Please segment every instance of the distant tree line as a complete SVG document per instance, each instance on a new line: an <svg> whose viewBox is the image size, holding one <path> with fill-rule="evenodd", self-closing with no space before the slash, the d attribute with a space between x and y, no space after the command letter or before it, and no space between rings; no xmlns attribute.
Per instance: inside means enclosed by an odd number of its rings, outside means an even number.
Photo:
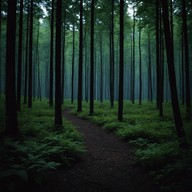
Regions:
<svg viewBox="0 0 192 192"><path fill-rule="evenodd" d="M143 100L147 100L156 104L160 116L163 116L163 103L171 101L178 136L183 144L185 136L178 102L186 106L186 117L191 118L191 104L192 82L190 77L192 73L191 55L192 25L192 3L184 0L173 1L169 0L162 1L130 0L111 1L107 0L88 0L70 1L54 0L50 1L38 0L0 0L0 7L1 14L0 21L0 91L6 95L6 132L13 135L20 134L17 125L17 114L22 103L27 104L30 109L34 99L48 98L50 107L55 106L55 126L62 127L61 107L64 99L78 100L77 111L82 111L82 100L90 103L90 115L94 115L94 101L110 100L110 106L114 108L114 101L118 101L118 120L123 121L123 100L129 100L133 103L141 105Z"/></svg>

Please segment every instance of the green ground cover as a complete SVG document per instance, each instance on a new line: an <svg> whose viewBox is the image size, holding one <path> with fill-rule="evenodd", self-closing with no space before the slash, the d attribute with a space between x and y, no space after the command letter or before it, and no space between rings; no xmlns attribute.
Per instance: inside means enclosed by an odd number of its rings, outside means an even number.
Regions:
<svg viewBox="0 0 192 192"><path fill-rule="evenodd" d="M73 125L63 118L63 123L64 127L58 131L54 126L54 112L53 108L50 108L47 101L34 101L32 109L28 109L26 106L22 106L22 110L18 114L18 122L21 133L21 138L18 140L14 140L10 138L1 138L0 143L0 185L1 191L14 191L22 188L29 183L37 184L41 183L48 170L63 169L70 167L85 151L82 138L79 132L75 129ZM4 99L1 98L0 107L0 130L3 131L5 119Z"/></svg>
<svg viewBox="0 0 192 192"><path fill-rule="evenodd" d="M115 107L111 108L109 102L99 103L101 102L95 102L95 114L91 116L89 114L89 104L84 102L83 105L83 112L77 113L76 108L77 104L75 102L72 106L69 101L65 101L65 106L71 108L73 113L81 118L86 119L96 124L101 126L106 130L112 132L120 138L132 143L135 147L135 154L137 158L137 163L143 166L150 174L154 179L154 181L162 186L162 190L167 191L190 191L192 184L192 151L191 147L192 141L192 121L184 118L185 112L184 106L181 106L181 111L183 115L184 125L188 142L190 146L189 149L181 149L178 144L173 118L171 104L166 102L164 105L164 117L159 117L155 104L146 101L140 106L137 104L132 104L126 100L124 103L124 118L123 122L118 122L117 117L117 103L115 103Z"/></svg>

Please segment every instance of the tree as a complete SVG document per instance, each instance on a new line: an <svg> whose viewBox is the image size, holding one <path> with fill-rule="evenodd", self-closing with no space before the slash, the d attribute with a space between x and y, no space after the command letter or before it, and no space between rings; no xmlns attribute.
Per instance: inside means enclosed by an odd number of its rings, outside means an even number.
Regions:
<svg viewBox="0 0 192 192"><path fill-rule="evenodd" d="M82 76L82 71L83 55L83 0L80 0L80 24L79 41L79 61L78 78L78 107L77 111L80 112L82 111L82 79L83 81Z"/></svg>
<svg viewBox="0 0 192 192"><path fill-rule="evenodd" d="M151 62L151 43L150 39L151 41L150 32L148 32L148 100L152 102L153 98L152 85L152 80L151 67L152 69Z"/></svg>
<svg viewBox="0 0 192 192"><path fill-rule="evenodd" d="M23 34L22 36L23 32L23 0L20 0L20 10L19 27L19 37L18 54L18 66L17 83L17 110L20 111L21 97L21 82L22 66L22 44Z"/></svg>
<svg viewBox="0 0 192 192"><path fill-rule="evenodd" d="M56 1L52 0L51 18L50 28L51 30L50 45L50 78L49 93L49 105L52 106L53 106L53 49L54 33L54 6L55 2Z"/></svg>
<svg viewBox="0 0 192 192"><path fill-rule="evenodd" d="M91 3L91 35L90 52L90 114L91 116L94 112L94 8L95 4L94 0L92 0Z"/></svg>
<svg viewBox="0 0 192 192"><path fill-rule="evenodd" d="M55 63L55 123L56 127L60 128L62 125L62 121L61 104L62 106L61 99L61 31L62 11L62 0L57 0L56 7L56 46Z"/></svg>
<svg viewBox="0 0 192 192"><path fill-rule="evenodd" d="M189 70L189 56L188 39L188 34L187 23L186 6L186 1L184 0L182 0L182 11L183 25L183 29L182 27L183 31L184 41L185 64L185 76L186 90L185 88L186 92L186 108L187 116L190 117L191 110L191 106L190 101L191 100L190 95L190 87Z"/></svg>
<svg viewBox="0 0 192 192"><path fill-rule="evenodd" d="M1 55L2 48L1 43L1 37L2 39L1 34L1 25L2 19L1 15L2 5L2 1L0 0L0 92L2 88L1 87L2 78L1 80L2 76L2 68Z"/></svg>
<svg viewBox="0 0 192 192"><path fill-rule="evenodd" d="M142 57L141 42L141 32L140 19L139 21L139 105L141 105L142 95Z"/></svg>
<svg viewBox="0 0 192 192"><path fill-rule="evenodd" d="M135 12L135 7L133 7L133 30L132 45L132 69L131 74L132 72L132 76L131 83L132 81L131 90L132 88L131 93L131 98L133 105L135 101L135 27L136 23Z"/></svg>
<svg viewBox="0 0 192 192"><path fill-rule="evenodd" d="M162 3L163 17L164 31L166 48L167 58L168 69L170 86L171 92L172 107L173 111L176 130L180 146L186 146L186 141L185 134L183 126L183 122L181 116L178 99L176 83L175 71L174 66L173 49L172 38L170 28L169 16L168 7L168 0L161 1Z"/></svg>
<svg viewBox="0 0 192 192"><path fill-rule="evenodd" d="M29 1L31 2L30 7L30 24L29 39L29 66L28 79L29 77L28 84L28 107L31 108L32 106L32 76L33 60L33 0Z"/></svg>
<svg viewBox="0 0 192 192"><path fill-rule="evenodd" d="M72 48L72 68L71 71L72 69L71 74L72 72L71 79L71 103L73 103L74 99L74 74L75 60L75 24L73 21L73 38L72 42L73 40L72 45L73 43Z"/></svg>
<svg viewBox="0 0 192 192"><path fill-rule="evenodd" d="M119 53L120 51L119 66L119 88L118 105L118 120L121 121L123 120L123 89L124 85L123 87L124 75L124 0L120 0L120 38L119 36L120 40L120 48Z"/></svg>
<svg viewBox="0 0 192 192"><path fill-rule="evenodd" d="M114 107L114 0L111 0L111 16L110 31L110 36L109 34L110 40L110 99L111 107Z"/></svg>
<svg viewBox="0 0 192 192"><path fill-rule="evenodd" d="M28 69L29 59L28 55L29 45L29 22L30 16L29 18L30 14L29 13L30 9L30 5L29 1L31 0L28 0L27 5L28 3L27 14L27 18L26 33L26 41L25 56L25 73L24 88L24 104L28 103L27 102L27 92L28 76Z"/></svg>
<svg viewBox="0 0 192 192"><path fill-rule="evenodd" d="M16 33L16 5L17 1L15 0L8 0L8 11L7 26L6 47L6 116L5 133L9 135L14 137L19 135L19 131L17 119L17 113L16 96L15 89L16 91L15 78L15 53Z"/></svg>

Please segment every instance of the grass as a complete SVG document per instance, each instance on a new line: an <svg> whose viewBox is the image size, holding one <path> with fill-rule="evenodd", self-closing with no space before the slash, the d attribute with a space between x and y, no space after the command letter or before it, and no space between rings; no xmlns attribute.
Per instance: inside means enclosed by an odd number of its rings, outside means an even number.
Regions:
<svg viewBox="0 0 192 192"><path fill-rule="evenodd" d="M18 122L21 133L21 139L16 141L10 138L4 138L0 144L0 191L11 191L20 190L21 185L23 187L29 183L40 184L42 181L48 170L61 168L65 169L69 167L83 155L85 151L82 138L80 134L70 122L63 118L63 129L57 131L54 125L54 109L49 107L48 103L45 99L44 101L34 101L32 109L29 109L23 104L21 112L18 113ZM0 117L0 129L2 132L5 126L5 121L4 98L1 98L0 107L0 113L2 114Z"/></svg>
<svg viewBox="0 0 192 192"><path fill-rule="evenodd" d="M180 149L178 144L173 117L171 103L164 103L164 117L159 117L159 114L154 103L144 101L140 107L138 104L132 104L128 101L124 101L124 117L123 122L118 122L117 117L117 104L116 102L114 108L111 108L109 101L101 103L97 101L95 103L95 111L94 115L89 116L89 104L84 102L83 105L83 112L77 113L76 107L76 103L72 104L67 100L64 105L71 108L72 113L84 119L86 119L94 123L103 127L107 131L113 132L118 137L128 142L132 143L135 147L135 154L137 158L137 163L144 167L150 174L154 178L154 182L159 184L163 191L172 191L177 192L186 191L190 191L192 186L192 152L191 147L188 149ZM184 106L181 106L181 112L183 117L185 130L190 147L192 143L192 121L185 119L185 110Z"/></svg>

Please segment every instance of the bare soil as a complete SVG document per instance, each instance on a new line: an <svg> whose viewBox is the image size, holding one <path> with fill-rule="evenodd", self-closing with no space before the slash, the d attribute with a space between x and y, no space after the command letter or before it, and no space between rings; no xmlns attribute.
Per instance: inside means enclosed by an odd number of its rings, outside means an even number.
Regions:
<svg viewBox="0 0 192 192"><path fill-rule="evenodd" d="M83 120L71 114L70 113L69 109L63 110L63 115L76 126L78 130L83 136L85 143L87 151L80 161L71 168L67 170L59 170L51 172L47 175L47 178L41 187L35 190L35 192L104 192L156 192L160 191L158 186L154 185L152 179L148 175L147 171L142 168L135 163L136 161L133 152L133 146L119 139L112 134L104 131L102 127L99 127L85 120Z"/></svg>

